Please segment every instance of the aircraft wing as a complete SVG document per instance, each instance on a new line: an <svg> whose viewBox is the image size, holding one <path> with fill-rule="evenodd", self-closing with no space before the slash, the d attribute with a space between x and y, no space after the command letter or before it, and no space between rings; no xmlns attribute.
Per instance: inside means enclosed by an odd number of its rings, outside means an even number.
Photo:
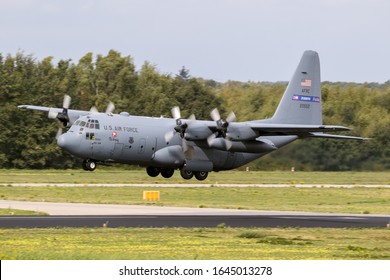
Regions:
<svg viewBox="0 0 390 280"><path fill-rule="evenodd" d="M352 129L343 126L327 125L311 125L289 124L278 124L258 122L245 122L239 123L229 123L227 130L227 135L230 140L235 141L247 141L254 140L260 136L294 135L296 135L302 138L309 137L326 138L343 139L366 140L366 138L347 136L341 136L324 133L329 132L348 131ZM218 128L214 125L209 125L208 128L212 131Z"/></svg>
<svg viewBox="0 0 390 280"><path fill-rule="evenodd" d="M39 111L48 112L49 116L49 118L51 114L54 119L56 115L60 113L65 109L61 108L54 108L41 106L27 105L19 105L18 108L23 109L37 110ZM70 125L81 116L87 115L92 113L90 111L86 111L78 110L67 109L67 113L69 118L69 123Z"/></svg>
<svg viewBox="0 0 390 280"><path fill-rule="evenodd" d="M40 106L28 105L19 105L18 108L34 110L42 111L47 112L52 111L50 112L55 112L59 113L63 111L63 108L56 108ZM92 112L88 111L78 110L68 109L68 114L77 115L81 116L90 114Z"/></svg>
<svg viewBox="0 0 390 280"><path fill-rule="evenodd" d="M60 110L57 112L61 112L63 110L59 108L51 108L42 106L26 105L19 105L18 108L28 109L35 110L44 111L49 112L50 109L56 109Z"/></svg>

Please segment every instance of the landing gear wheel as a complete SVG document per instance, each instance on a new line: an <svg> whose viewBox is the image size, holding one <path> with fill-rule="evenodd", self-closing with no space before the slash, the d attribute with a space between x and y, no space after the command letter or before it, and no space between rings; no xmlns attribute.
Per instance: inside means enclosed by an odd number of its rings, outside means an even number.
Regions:
<svg viewBox="0 0 390 280"><path fill-rule="evenodd" d="M82 166L83 170L88 171L86 163L86 160L85 160L82 162Z"/></svg>
<svg viewBox="0 0 390 280"><path fill-rule="evenodd" d="M192 178L194 174L192 171L189 171L181 169L180 172L181 175L183 179L184 179L188 180Z"/></svg>
<svg viewBox="0 0 390 280"><path fill-rule="evenodd" d="M200 172L195 172L195 174L194 174L196 178L196 179L201 181L206 179L208 176L208 172L202 171L198 171Z"/></svg>
<svg viewBox="0 0 390 280"><path fill-rule="evenodd" d="M84 160L82 164L83 169L87 171L93 171L95 170L97 166L95 161L87 159L88 160Z"/></svg>
<svg viewBox="0 0 390 280"><path fill-rule="evenodd" d="M174 173L174 169L168 168L164 169L162 169L161 172L162 177L166 178L170 178L172 177Z"/></svg>
<svg viewBox="0 0 390 280"><path fill-rule="evenodd" d="M155 167L147 167L146 170L147 174L151 177L157 177L160 173L159 169Z"/></svg>

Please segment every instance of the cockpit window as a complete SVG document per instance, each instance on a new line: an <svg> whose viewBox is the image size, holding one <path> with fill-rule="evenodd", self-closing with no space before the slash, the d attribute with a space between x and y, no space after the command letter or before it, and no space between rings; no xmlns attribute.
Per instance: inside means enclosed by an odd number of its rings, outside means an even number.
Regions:
<svg viewBox="0 0 390 280"><path fill-rule="evenodd" d="M98 120L90 119L87 120L89 121L76 120L73 125L76 126L85 127L91 129L99 130L100 129L100 125Z"/></svg>
<svg viewBox="0 0 390 280"><path fill-rule="evenodd" d="M86 126L87 128L99 130L100 128L100 126L98 120L89 119L87 123L86 122Z"/></svg>

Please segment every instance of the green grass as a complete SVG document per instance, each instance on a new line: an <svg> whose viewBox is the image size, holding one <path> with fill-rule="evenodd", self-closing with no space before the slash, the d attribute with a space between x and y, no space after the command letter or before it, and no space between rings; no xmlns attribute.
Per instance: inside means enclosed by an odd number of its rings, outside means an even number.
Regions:
<svg viewBox="0 0 390 280"><path fill-rule="evenodd" d="M219 184L228 183L255 184L343 184L354 185L365 184L386 185L390 185L390 172L293 172L285 171L266 172L256 171L258 172L234 171L211 172L206 180L202 182L193 179L188 181L182 179L177 171L171 179L165 179L160 176L155 178L149 177L143 169L139 170L122 170L111 167L105 167L99 166L97 170L93 172L88 172L81 170L14 170L0 169L0 183L6 184L9 183L78 183L82 184L93 183L196 183Z"/></svg>
<svg viewBox="0 0 390 280"><path fill-rule="evenodd" d="M213 228L155 228L56 228L34 229L0 229L0 259L159 259L289 259L390 259L390 229L273 228L227 228L224 224ZM0 190L0 199L40 201L135 204L150 204L162 206L217 207L226 208L351 213L390 213L390 188L298 188L294 187L274 188L235 187L231 188L215 187L198 188L114 187L20 187L2 186ZM390 173L361 172L255 172L232 171L228 172L212 173L204 183L211 184L223 183L310 184L337 184L354 185L367 184L386 185L390 184ZM130 171L102 168L94 172L87 172L75 170L0 170L0 183L5 184L16 183L178 183L199 182L195 180L183 181L177 173L171 180L148 177L143 170ZM160 190L162 201L154 203L145 203L142 199L143 190ZM12 209L0 210L0 215L36 214Z"/></svg>
<svg viewBox="0 0 390 280"><path fill-rule="evenodd" d="M146 187L18 187L2 186L0 190L0 199L11 200L58 202L94 203L115 204L173 206L203 208L219 208L265 210L302 211L311 212L369 214L390 214L390 188L365 188L361 187L351 188L305 188L285 187L281 188L235 187L170 187L164 188ZM144 190L160 190L160 202L143 202L143 194Z"/></svg>
<svg viewBox="0 0 390 280"><path fill-rule="evenodd" d="M105 203L122 204L146 204L142 199L142 191L147 190L159 190L161 194L161 201L154 204L161 206L175 206L247 209L301 211L340 213L347 213L386 214L390 213L390 188L311 188L307 189L290 187L280 188L225 188L221 187L203 188L164 188L142 187L21 187L2 186L0 190L0 199L61 202ZM292 184L341 184L350 185L371 184L384 185L390 183L390 172L259 172L229 171L227 172L211 173L208 179L204 182L216 186L220 183L243 183ZM110 167L104 167L92 172L77 170L0 170L0 182L4 184L17 183L77 183L81 184L94 183L177 183L200 182L195 180L188 181L181 179L177 172L172 179L154 178L148 177L143 170L120 170Z"/></svg>
<svg viewBox="0 0 390 280"><path fill-rule="evenodd" d="M49 229L0 229L0 236L1 248L0 259L123 259L156 259L160 260L169 259L238 259L242 260L255 259L354 259L390 259L390 231L386 229L351 229L263 228L250 229L240 228L160 228L156 229L134 228L94 228L90 229L82 228L53 228Z"/></svg>
<svg viewBox="0 0 390 280"><path fill-rule="evenodd" d="M32 211L15 209L9 208L6 209L0 208L0 216L7 216L20 215L37 216L48 215L47 213L41 212Z"/></svg>

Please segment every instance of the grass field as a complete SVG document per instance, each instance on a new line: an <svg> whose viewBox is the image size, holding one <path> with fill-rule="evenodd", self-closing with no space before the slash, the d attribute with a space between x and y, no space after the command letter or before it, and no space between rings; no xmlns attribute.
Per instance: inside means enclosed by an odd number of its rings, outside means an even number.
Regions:
<svg viewBox="0 0 390 280"><path fill-rule="evenodd" d="M313 212L367 214L390 214L390 188L305 188L285 187L281 188L235 187L166 187L162 188L148 187L28 187L20 187L2 186L0 190L0 199L9 200L43 201L50 202L67 202L90 203L145 205L151 204L159 206L176 206L202 208L220 208L266 210L300 211ZM160 190L160 202L147 202L142 199L144 190Z"/></svg>
<svg viewBox="0 0 390 280"><path fill-rule="evenodd" d="M36 215L43 216L41 215L46 215L48 214L43 212L29 211L25 210L11 209L10 208L6 209L1 209L0 207L0 216L6 216L23 215L28 216L32 215ZM0 220L1 222L1 218Z"/></svg>
<svg viewBox="0 0 390 280"><path fill-rule="evenodd" d="M284 228L226 228L222 225L214 228L161 228L157 229L143 228L60 228L34 229L0 229L0 259L197 259L386 259L390 259L390 230L385 228L377 229ZM352 213L390 213L390 188L373 188L295 188L293 184L340 184L360 186L364 184L387 185L390 181L390 173L350 172L342 173L292 172L253 172L233 171L231 172L212 173L205 183L214 184L214 187L168 187L164 188L148 187L22 187L0 186L0 199L7 199L41 201L56 201L98 203L149 204L142 200L142 191L147 190L159 190L161 194L161 201L154 204L164 206L220 207L225 208ZM154 183L185 183L198 181L183 181L177 174L170 180L148 177L142 170L128 171L104 169L93 172L48 170L41 171L19 170L0 170L0 183L6 184L17 183ZM276 188L234 187L230 188L216 187L217 183L244 183L291 184L291 187ZM12 209L0 210L0 215L30 215L36 213L22 212Z"/></svg>
<svg viewBox="0 0 390 280"><path fill-rule="evenodd" d="M205 182L217 187L219 183L246 183L291 184L291 187L277 188L258 188L254 187L240 188L226 188L222 187L200 188L195 187L181 188L125 187L18 187L6 186L0 187L0 199L60 202L101 203L126 204L148 204L142 200L142 194L144 190L159 190L161 194L161 200L154 204L160 206L174 206L272 210L301 211L337 213L352 213L356 214L365 213L386 214L390 213L390 188L364 188L356 187L351 189L345 188L295 188L293 184L339 184L343 185L386 184L390 183L390 172L260 172L228 171L230 172L211 173L209 178ZM143 170L119 170L107 167L93 172L88 172L77 170L0 170L0 183L6 184L15 183L76 183L80 184L95 183L170 183L177 183L200 182L195 180L185 181L176 174L173 179L153 178L148 177Z"/></svg>
<svg viewBox="0 0 390 280"><path fill-rule="evenodd" d="M390 259L390 231L386 229L352 229L292 228L220 228L163 228L155 229L133 228L95 228L91 229L81 228L47 229L0 229L1 246L0 259L6 259L155 259L161 260L168 259L238 259L242 260L255 259L361 259Z"/></svg>
<svg viewBox="0 0 390 280"><path fill-rule="evenodd" d="M86 183L169 183L197 183L216 184L231 183L254 184L336 184L357 185L361 184L390 185L390 172L284 172L280 171L270 172L263 172L259 171L255 172L237 171L211 172L206 180L201 182L194 179L190 180L183 180L176 171L173 177L169 179L165 179L160 176L153 178L148 176L144 170L121 170L110 167L99 167L95 172L88 172L81 170L12 170L0 169L0 183Z"/></svg>

